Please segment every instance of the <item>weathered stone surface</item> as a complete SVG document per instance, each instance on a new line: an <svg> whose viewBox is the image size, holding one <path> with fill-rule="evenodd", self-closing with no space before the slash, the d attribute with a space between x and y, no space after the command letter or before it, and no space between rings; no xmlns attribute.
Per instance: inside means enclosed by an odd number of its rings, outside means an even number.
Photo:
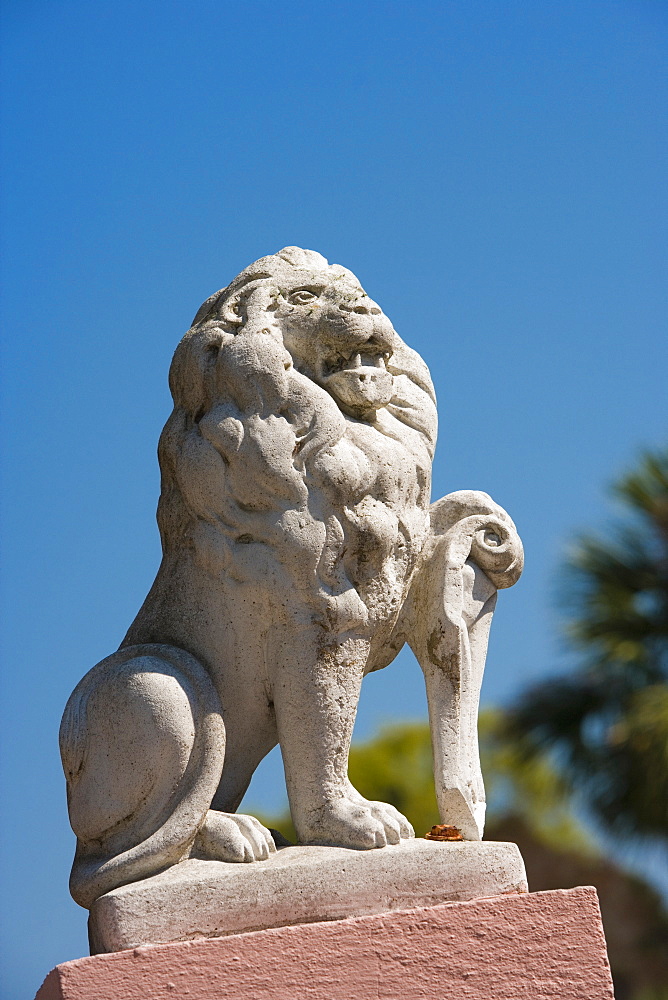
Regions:
<svg viewBox="0 0 668 1000"><path fill-rule="evenodd" d="M528 890L523 862L515 844L486 842L435 843L416 839L370 853L330 847L298 846L281 849L268 860L249 866L197 860L186 861L144 881L121 887L97 899L91 909L89 926L92 948L103 953L147 944L220 936L259 929L340 918Z"/></svg>
<svg viewBox="0 0 668 1000"><path fill-rule="evenodd" d="M438 997L462 1000L613 1000L613 990L595 889L579 888L475 900L329 922L281 928L234 936L141 948L67 962L50 973L35 1000L213 1000L390 1000L421 1000Z"/></svg>
<svg viewBox="0 0 668 1000"><path fill-rule="evenodd" d="M275 849L271 835L255 818L235 813L258 763L278 741L282 748L290 808L300 843L362 849L395 845L414 836L409 823L391 804L365 800L347 780L348 752L364 674L385 667L408 642L425 671L440 821L458 827L467 841L481 839L486 805L477 744L478 699L497 589L513 585L522 571L522 547L511 519L486 493L462 490L430 504L431 467L436 437L436 404L428 369L350 272L312 252L291 247L256 262L204 303L174 355L169 378L175 405L159 441L162 488L158 511L164 556L153 586L120 648L87 673L68 702L61 727L61 750L77 847L70 884L73 897L86 908L106 892L195 858L231 863L266 860Z"/></svg>

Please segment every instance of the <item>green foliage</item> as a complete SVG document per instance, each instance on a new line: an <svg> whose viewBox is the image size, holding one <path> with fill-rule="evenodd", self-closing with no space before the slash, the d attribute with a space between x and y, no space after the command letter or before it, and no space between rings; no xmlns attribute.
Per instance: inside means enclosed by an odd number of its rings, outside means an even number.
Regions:
<svg viewBox="0 0 668 1000"><path fill-rule="evenodd" d="M559 849L567 846L584 854L593 852L592 844L581 826L573 816L570 791L567 783L546 754L525 755L522 747L509 731L504 713L497 709L487 709L480 712L479 725L480 752L488 805L487 811L488 823L498 823L509 817L521 820L532 834L543 844Z"/></svg>
<svg viewBox="0 0 668 1000"><path fill-rule="evenodd" d="M582 661L577 672L543 681L525 693L513 713L509 732L522 742L527 759L552 748L568 785L586 790L592 810L604 824L617 833L665 838L668 829L668 484L668 451L645 455L636 470L619 481L613 491L625 508L626 519L605 537L582 536L571 553L564 575L562 601L568 617L567 636Z"/></svg>
<svg viewBox="0 0 668 1000"><path fill-rule="evenodd" d="M505 728L503 715L499 710L488 709L481 711L479 724L481 757L488 799L488 814L492 821L511 815L522 817L529 828L545 842L576 844L584 850L588 840L570 813L570 798L566 784L545 756L540 754L527 758ZM353 783L365 797L392 802L412 823L418 836L428 831L432 824L439 822L433 779L430 732L427 723L407 723L386 727L371 741L354 746L351 752L350 775Z"/></svg>
<svg viewBox="0 0 668 1000"><path fill-rule="evenodd" d="M613 679L617 688L625 689L668 680L668 456L667 452L645 455L636 471L622 478L612 489L625 508L626 518L608 537L582 536L572 551L565 573L562 600L570 619L566 630L573 645L582 652L592 677Z"/></svg>

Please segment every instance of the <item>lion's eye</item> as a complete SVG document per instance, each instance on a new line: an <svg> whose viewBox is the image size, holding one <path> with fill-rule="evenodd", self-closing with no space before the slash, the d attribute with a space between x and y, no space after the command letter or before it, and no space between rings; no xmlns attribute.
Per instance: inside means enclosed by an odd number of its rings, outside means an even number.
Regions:
<svg viewBox="0 0 668 1000"><path fill-rule="evenodd" d="M313 302L318 296L316 292L310 289L303 288L293 291L289 296L288 301L292 304L304 305Z"/></svg>

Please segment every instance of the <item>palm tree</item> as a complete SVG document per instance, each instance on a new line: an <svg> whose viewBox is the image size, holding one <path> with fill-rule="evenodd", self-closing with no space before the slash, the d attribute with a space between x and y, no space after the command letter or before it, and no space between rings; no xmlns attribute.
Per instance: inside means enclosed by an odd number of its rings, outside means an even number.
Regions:
<svg viewBox="0 0 668 1000"><path fill-rule="evenodd" d="M580 657L580 668L568 675L553 677L528 689L511 713L509 727L513 735L520 738L528 755L552 750L558 767L571 786L585 792L592 812L609 830L620 835L668 838L668 450L644 454L636 469L616 483L612 490L625 509L625 518L606 536L585 535L578 540L565 567L562 601L568 617L567 640Z"/></svg>

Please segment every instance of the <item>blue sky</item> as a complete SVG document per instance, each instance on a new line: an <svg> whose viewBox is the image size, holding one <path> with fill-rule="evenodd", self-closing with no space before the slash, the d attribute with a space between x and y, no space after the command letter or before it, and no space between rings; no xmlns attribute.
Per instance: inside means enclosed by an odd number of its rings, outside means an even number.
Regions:
<svg viewBox="0 0 668 1000"><path fill-rule="evenodd" d="M502 594L493 628L484 700L505 703L526 683L563 664L554 606L555 570L574 531L606 524L605 485L666 435L665 142L667 8L658 0L368 2L272 3L5 0L4 11L3 283L4 781L6 1000L32 995L51 965L86 953L85 914L68 898L67 881L73 849L57 747L59 717L72 687L90 666L116 648L149 588L160 557L154 514L159 486L155 444L170 407L166 376L172 352L202 300L258 257L290 243L312 248L351 268L432 370L441 405L433 497L460 488L486 489L511 512L525 541L528 568L517 588ZM367 682L357 732L368 737L383 719L425 715L420 673L407 655ZM280 760L265 762L248 796L267 809L283 801Z"/></svg>

